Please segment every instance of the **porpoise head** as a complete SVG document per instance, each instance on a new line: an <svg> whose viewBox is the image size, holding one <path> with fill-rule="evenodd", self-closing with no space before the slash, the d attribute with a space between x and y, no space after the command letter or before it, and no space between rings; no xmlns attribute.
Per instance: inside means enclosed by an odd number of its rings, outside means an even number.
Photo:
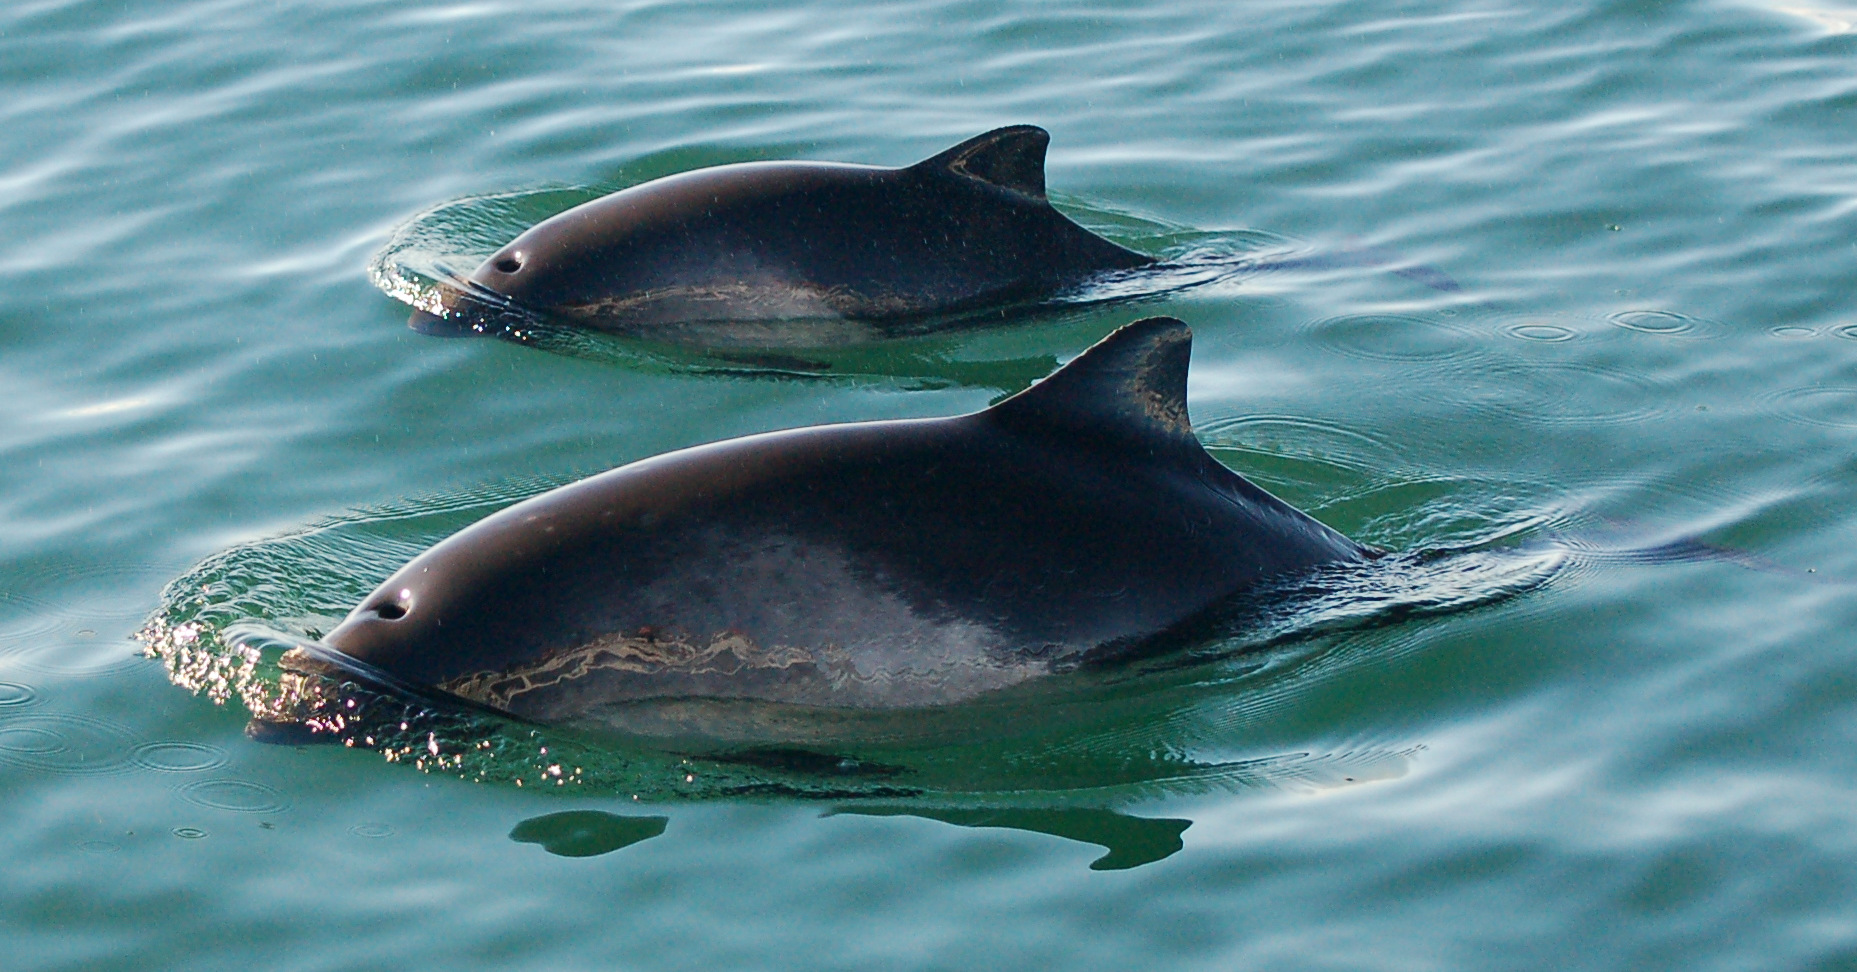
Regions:
<svg viewBox="0 0 1857 972"><path fill-rule="evenodd" d="M685 262L702 274L725 276L752 264L757 245L778 241L728 238L707 247L689 227L740 201L770 194L786 175L856 168L829 163L785 162L748 162L678 173L580 204L532 226L482 261L467 277L445 281L436 307L416 309L408 323L415 331L442 336L488 335L512 337L523 327L551 315L575 315L676 285Z"/></svg>
<svg viewBox="0 0 1857 972"><path fill-rule="evenodd" d="M391 578L353 609L340 625L326 635L322 642L347 657L430 685L434 681L427 672L406 670L410 663L416 670L424 667L421 660L444 657L443 619L451 614L454 632L464 629L454 603L449 603L444 585L421 583L431 576L420 570L416 560Z"/></svg>
<svg viewBox="0 0 1857 972"><path fill-rule="evenodd" d="M553 528L553 512L520 508L503 510L476 524L467 537L453 536L429 549L398 570L356 606L342 622L323 639L325 646L417 685L435 685L496 660L505 660L553 636L549 618L512 618L488 592L529 599L525 603L547 603L547 576L537 576L530 565L559 554L567 538Z"/></svg>

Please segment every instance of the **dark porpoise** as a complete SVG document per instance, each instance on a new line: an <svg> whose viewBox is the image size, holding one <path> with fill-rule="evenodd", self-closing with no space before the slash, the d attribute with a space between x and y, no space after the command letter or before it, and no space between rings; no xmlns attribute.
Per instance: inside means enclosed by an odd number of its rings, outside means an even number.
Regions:
<svg viewBox="0 0 1857 972"><path fill-rule="evenodd" d="M493 254L459 287L411 318L412 327L432 334L509 333L527 312L594 329L666 341L719 346L820 346L865 340L920 328L922 321L1047 297L1102 272L1147 266L1156 260L1097 237L1059 213L1046 199L1044 165L1049 133L1035 126L1012 126L977 136L918 164L900 168L821 162L754 162L717 166L664 177L583 204L539 223Z"/></svg>
<svg viewBox="0 0 1857 972"><path fill-rule="evenodd" d="M1211 458L1190 430L1185 398L1191 331L1177 319L1153 318L1126 325L1033 387L980 412L952 417L829 425L760 434L689 448L626 465L513 505L440 542L386 580L313 650L326 661L357 660L405 685L434 689L534 721L623 724L626 706L682 698L882 710L955 703L1041 675L1129 655L1232 598L1276 579L1375 554L1265 492Z"/></svg>

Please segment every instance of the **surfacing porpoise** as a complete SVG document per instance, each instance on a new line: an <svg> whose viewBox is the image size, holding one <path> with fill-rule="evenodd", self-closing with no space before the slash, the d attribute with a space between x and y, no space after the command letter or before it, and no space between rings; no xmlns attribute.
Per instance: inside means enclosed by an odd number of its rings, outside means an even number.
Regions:
<svg viewBox="0 0 1857 972"><path fill-rule="evenodd" d="M688 698L870 710L955 704L1035 677L1134 654L1236 597L1315 568L1376 555L1221 466L1192 435L1185 398L1191 331L1174 318L1152 318L1126 325L1033 387L982 411L952 417L829 425L766 433L693 447L629 464L515 504L438 543L389 577L298 663L322 657L538 722L625 725L627 707Z"/></svg>
<svg viewBox="0 0 1857 972"><path fill-rule="evenodd" d="M1046 198L1044 163L1049 134L1024 124L987 132L914 165L900 168L804 161L738 163L667 176L573 207L532 227L492 255L435 306L414 312L410 324L425 333L511 335L534 313L584 327L663 341L712 346L823 346L861 341L932 327L936 319L1043 299L1104 272L1147 266L1156 260L1093 235L1054 209Z"/></svg>

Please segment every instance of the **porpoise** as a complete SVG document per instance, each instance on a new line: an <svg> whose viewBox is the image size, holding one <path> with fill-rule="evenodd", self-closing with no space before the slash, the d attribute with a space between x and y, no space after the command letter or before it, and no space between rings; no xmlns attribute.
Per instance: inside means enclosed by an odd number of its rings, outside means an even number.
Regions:
<svg viewBox="0 0 1857 972"><path fill-rule="evenodd" d="M1103 273L1146 266L1157 261L1092 234L1054 209L1046 197L1044 165L1049 134L1023 124L987 132L914 165L899 168L809 161L746 162L699 169L653 180L574 207L527 229L411 319L412 326L427 333L512 335L539 316L549 320L655 340L709 346L822 346L849 343L930 328L940 319L1042 299Z"/></svg>
<svg viewBox="0 0 1857 972"><path fill-rule="evenodd" d="M735 700L850 709L897 709L958 703L1041 676L1135 655L1238 598L1321 567L1377 556L1222 466L1200 445L1189 424L1185 392L1192 332L1177 319L1153 317L1124 326L1035 385L982 411L950 417L834 424L758 434L688 448L631 463L514 504L437 543L393 574L296 663L331 662L541 723L624 724L626 707L673 699Z"/></svg>

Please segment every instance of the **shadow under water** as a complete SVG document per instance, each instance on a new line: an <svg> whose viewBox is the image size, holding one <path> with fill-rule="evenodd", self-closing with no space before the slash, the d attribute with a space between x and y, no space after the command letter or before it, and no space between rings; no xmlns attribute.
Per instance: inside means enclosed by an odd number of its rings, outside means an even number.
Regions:
<svg viewBox="0 0 1857 972"><path fill-rule="evenodd" d="M534 843L550 854L567 857L588 857L606 854L663 834L670 818L662 816L627 816L592 810L571 810L542 815L522 821L509 832L510 839L519 843Z"/></svg>
<svg viewBox="0 0 1857 972"><path fill-rule="evenodd" d="M857 804L833 808L824 815L909 816L963 827L1008 829L1042 834L1103 848L1107 852L1089 864L1092 870L1124 870L1162 860L1183 849L1182 834L1193 824L1191 820L1144 818L1104 809L1073 809L922 807L880 804ZM536 844L552 855L577 858L604 855L663 834L669 825L669 817L624 815L595 810L572 810L546 814L521 821L507 835L514 842Z"/></svg>
<svg viewBox="0 0 1857 972"><path fill-rule="evenodd" d="M858 805L834 809L831 813L871 816L913 816L969 828L1003 828L1044 834L1101 847L1107 852L1089 865L1092 870L1124 870L1165 859L1183 848L1182 834L1193 824L1191 820L1137 817L1106 809L929 808L883 805Z"/></svg>

